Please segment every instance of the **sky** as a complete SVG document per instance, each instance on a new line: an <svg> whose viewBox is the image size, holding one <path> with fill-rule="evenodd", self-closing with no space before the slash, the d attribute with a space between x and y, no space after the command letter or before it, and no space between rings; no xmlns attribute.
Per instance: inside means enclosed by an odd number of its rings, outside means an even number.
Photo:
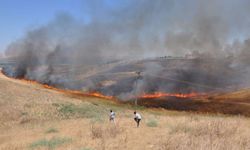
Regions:
<svg viewBox="0 0 250 150"><path fill-rule="evenodd" d="M26 33L27 30L43 25L47 23L54 18L57 14L66 12L79 19L85 19L87 15L84 15L84 2L77 0L0 0L0 27L1 25L0 32L0 52L5 50L6 46L14 40L16 40Z"/></svg>
<svg viewBox="0 0 250 150"><path fill-rule="evenodd" d="M55 19L59 15L64 13L69 15L78 21L85 23L94 20L92 32L106 32L104 31L98 31L99 26L104 26L100 30L105 30L109 29L111 33L107 35L115 38L111 40L116 40L120 38L120 41L131 41L136 43L129 43L132 45L143 48L147 46L148 50L152 44L152 49L163 48L168 47L169 50L181 51L203 49L217 49L217 45L222 45L228 41L233 42L237 40L244 40L250 38L250 18L248 14L250 13L250 4L249 0L219 0L221 1L213 0L208 1L204 0L140 0L0 0L0 52L4 51L8 45L25 36L29 31L46 25ZM125 47L129 44L126 43L120 47ZM117 46L115 42L110 46ZM158 41L163 44L161 45L154 41ZM132 48L128 46L130 50Z"/></svg>
<svg viewBox="0 0 250 150"><path fill-rule="evenodd" d="M10 43L20 38L25 35L25 33L31 29L37 28L43 25L45 25L52 20L58 15L64 13L68 14L81 21L86 22L89 20L88 13L92 13L96 10L89 10L88 5L98 5L93 3L100 1L105 4L105 7L119 9L122 5L126 5L129 1L103 0L96 0L93 2L90 0L21 0L0 0L0 27L1 25L0 32L0 52L4 51Z"/></svg>

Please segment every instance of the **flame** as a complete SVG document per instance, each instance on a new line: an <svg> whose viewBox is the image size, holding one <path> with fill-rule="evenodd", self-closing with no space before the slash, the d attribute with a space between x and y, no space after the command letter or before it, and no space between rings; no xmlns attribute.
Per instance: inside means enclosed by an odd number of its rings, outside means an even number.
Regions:
<svg viewBox="0 0 250 150"><path fill-rule="evenodd" d="M68 94L71 94L83 96L95 97L102 98L110 100L117 100L116 98L112 96L108 96L96 91L84 92L76 90L61 89L51 86L50 85L41 83L37 81L26 79L22 78L22 79L13 78L11 79L20 80L26 82L27 82L40 85L44 87L45 88L54 90L60 92ZM159 92L155 92L153 93L145 93L140 96L136 97L138 98L145 99L151 99L165 97L169 97L186 98L190 98L203 96L204 97L208 94L202 93L194 93L196 92L189 93L183 94L185 93L169 93ZM4 74L1 69L0 72L2 74ZM10 76L9 78L11 78Z"/></svg>
<svg viewBox="0 0 250 150"><path fill-rule="evenodd" d="M157 92L153 92L155 93L145 94L144 94L138 97L139 98L150 99L157 98L166 97L170 97L185 98L191 98L201 96L205 94L201 93L193 93L195 92L185 94L183 93L171 93Z"/></svg>
<svg viewBox="0 0 250 150"><path fill-rule="evenodd" d="M2 70L0 70L0 74L2 74L9 78L16 80L18 80L24 82L28 82L30 84L34 84L42 86L47 89L49 89L63 93L70 94L78 95L81 96L85 96L101 98L111 100L116 100L116 98L112 96L107 96L102 94L102 93L94 91L84 92L76 90L63 89L57 88L53 86L46 84L41 83L37 81L24 78L15 78L7 76L6 76Z"/></svg>
<svg viewBox="0 0 250 150"><path fill-rule="evenodd" d="M59 89L52 86L51 86L44 84L43 85L44 87L48 89L51 89L61 92L68 94L72 94L81 96L85 96L94 97L107 99L112 100L116 99L112 96L107 96L102 94L102 93L94 91L86 92L84 92L76 90L75 90Z"/></svg>
<svg viewBox="0 0 250 150"><path fill-rule="evenodd" d="M94 91L86 92L84 92L76 90L60 89L46 84L42 84L44 88L55 90L61 92L68 94L72 94L82 96L86 96L93 97L102 98L106 99L113 100L116 98L112 96L107 96L102 94L102 93Z"/></svg>
<svg viewBox="0 0 250 150"><path fill-rule="evenodd" d="M112 96L108 96L101 94L103 93L95 92L91 92L87 93L83 93L83 95L87 96L91 96L100 98L109 99L114 99L114 97Z"/></svg>

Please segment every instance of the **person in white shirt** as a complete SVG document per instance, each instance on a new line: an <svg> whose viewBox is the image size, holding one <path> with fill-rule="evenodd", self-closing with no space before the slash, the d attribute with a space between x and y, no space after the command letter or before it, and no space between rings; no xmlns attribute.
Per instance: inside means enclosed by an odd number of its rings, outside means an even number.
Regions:
<svg viewBox="0 0 250 150"><path fill-rule="evenodd" d="M142 118L140 114L135 111L134 114L134 120L136 121L137 125L138 128L140 123L140 122Z"/></svg>
<svg viewBox="0 0 250 150"><path fill-rule="evenodd" d="M116 122L115 121L115 111L114 113L111 109L110 112L110 116L109 117L110 121Z"/></svg>

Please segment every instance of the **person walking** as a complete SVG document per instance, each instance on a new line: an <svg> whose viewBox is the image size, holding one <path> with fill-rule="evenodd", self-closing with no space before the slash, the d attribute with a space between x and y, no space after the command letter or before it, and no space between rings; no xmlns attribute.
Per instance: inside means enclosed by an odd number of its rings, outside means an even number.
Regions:
<svg viewBox="0 0 250 150"><path fill-rule="evenodd" d="M136 121L137 125L137 127L139 127L141 119L142 119L141 115L137 112L135 110L134 115L134 120Z"/></svg>
<svg viewBox="0 0 250 150"><path fill-rule="evenodd" d="M115 123L115 111L114 113L111 109L110 112L109 118L110 122L111 122L111 121Z"/></svg>

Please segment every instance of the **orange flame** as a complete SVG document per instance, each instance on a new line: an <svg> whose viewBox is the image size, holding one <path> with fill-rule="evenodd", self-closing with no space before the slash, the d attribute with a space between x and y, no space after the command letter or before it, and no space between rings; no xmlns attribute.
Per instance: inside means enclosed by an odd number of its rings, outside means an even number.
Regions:
<svg viewBox="0 0 250 150"><path fill-rule="evenodd" d="M81 96L85 96L94 97L107 99L111 100L116 99L112 96L108 96L101 94L103 93L95 92L84 92L76 90L59 89L52 86L51 86L44 84L43 85L44 87L48 89L52 89L57 91L66 93L71 94L79 95Z"/></svg>
<svg viewBox="0 0 250 150"><path fill-rule="evenodd" d="M40 85L47 89L52 89L52 90L68 94L73 94L81 96L85 96L94 97L107 99L112 100L116 100L116 98L112 96L108 96L101 94L103 93L95 92L84 92L76 90L74 90L62 89L51 86L47 84L44 84L34 80L31 80L23 78L14 78L6 76L7 77L15 80L19 80L23 82L28 82L28 83ZM4 74L5 75L2 71L3 70L0 70L0 74Z"/></svg>
<svg viewBox="0 0 250 150"><path fill-rule="evenodd" d="M20 80L25 82L29 82L30 83L42 85L45 88L50 89L61 92L65 93L78 95L83 96L95 97L107 99L112 100L118 100L114 97L112 96L108 96L101 94L103 93L97 92L84 92L75 90L61 89L51 86L47 84L43 84L37 81L26 79L20 79L12 78L13 79ZM151 99L165 97L169 97L186 98L190 98L203 96L203 97L207 95L208 94L202 93L196 93L194 92L185 94L181 93L169 93L159 92L155 92L153 93L145 93L140 96L136 97L138 98ZM0 72L0 73L4 74L1 69ZM10 78L12 77L8 77Z"/></svg>
<svg viewBox="0 0 250 150"><path fill-rule="evenodd" d="M111 96L107 96L102 94L98 92L91 92L87 93L82 93L86 96L91 96L101 98L109 99L113 99L115 98Z"/></svg>
<svg viewBox="0 0 250 150"><path fill-rule="evenodd" d="M195 92L185 94L183 93L166 93L160 92L156 92L154 93L148 94L144 94L138 97L139 98L150 99L157 98L166 97L170 97L185 98L189 98L196 97L204 95L205 94L199 93L193 93Z"/></svg>

